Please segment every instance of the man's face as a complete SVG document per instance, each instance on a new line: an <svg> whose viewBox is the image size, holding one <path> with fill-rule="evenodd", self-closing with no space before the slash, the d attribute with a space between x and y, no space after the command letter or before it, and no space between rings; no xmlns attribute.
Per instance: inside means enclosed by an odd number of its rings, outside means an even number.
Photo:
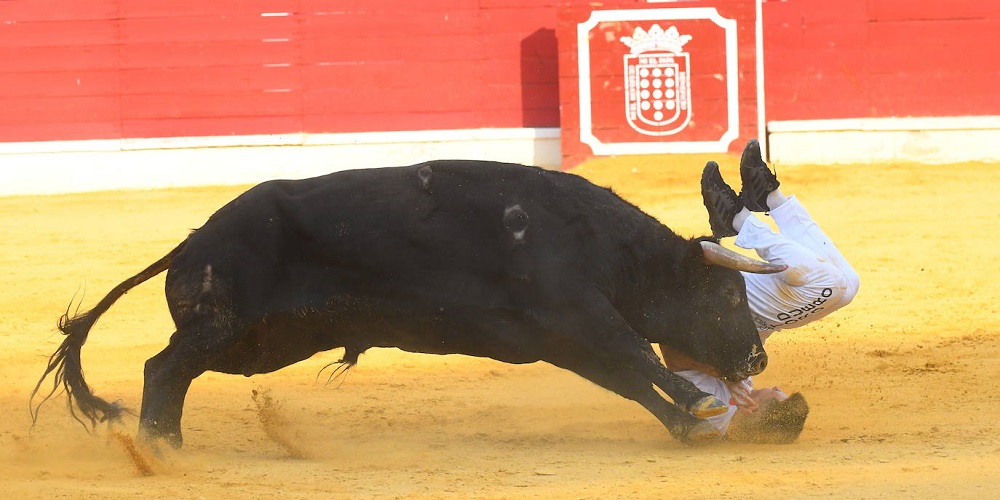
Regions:
<svg viewBox="0 0 1000 500"><path fill-rule="evenodd" d="M808 415L808 406L800 393L790 397L777 387L754 390L750 396L758 405L757 410L752 413L740 410L734 415L727 433L728 437L734 441L758 443L789 443L797 439L803 428L805 420Z"/></svg>
<svg viewBox="0 0 1000 500"><path fill-rule="evenodd" d="M771 388L756 389L752 392L751 397L757 404L759 409L772 401L782 401L788 398L788 395L783 392L779 387L775 386Z"/></svg>

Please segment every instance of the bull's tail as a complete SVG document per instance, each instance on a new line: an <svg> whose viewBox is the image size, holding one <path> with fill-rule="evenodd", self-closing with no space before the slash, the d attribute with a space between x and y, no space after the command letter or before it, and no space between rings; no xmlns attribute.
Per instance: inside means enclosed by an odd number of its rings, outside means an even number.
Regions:
<svg viewBox="0 0 1000 500"><path fill-rule="evenodd" d="M185 246L187 240L142 271L114 287L92 310L71 316L69 310L59 319L58 328L66 337L49 359L47 367L30 396L29 403L33 425L37 420L39 408L56 393L61 386L66 390L71 414L80 422L86 426L84 418L94 427L99 422L118 420L127 409L116 403L111 403L94 395L84 378L81 362L81 349L95 323L117 300L133 288L167 269L174 258ZM35 405L34 400L42 385L52 375L52 389Z"/></svg>

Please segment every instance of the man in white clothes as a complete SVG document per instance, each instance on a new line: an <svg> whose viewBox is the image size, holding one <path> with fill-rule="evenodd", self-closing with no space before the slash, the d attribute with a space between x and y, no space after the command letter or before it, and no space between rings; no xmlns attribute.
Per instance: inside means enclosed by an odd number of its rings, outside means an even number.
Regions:
<svg viewBox="0 0 1000 500"><path fill-rule="evenodd" d="M739 195L724 181L715 162L709 162L704 169L701 182L703 199L709 214L709 222L715 238L736 236L735 245L756 251L763 260L788 265L788 269L780 273L765 275L743 273L749 306L763 343L775 331L798 327L824 317L851 302L860 287L858 275L831 241L813 220L794 195L786 196L779 189L779 183L762 158L759 143L754 138L746 145L740 163L742 187ZM731 439L755 442L791 442L799 436L809 409L801 394L787 395L777 388L754 389L749 380L736 382L722 380L714 369L695 362L683 354L660 346L667 366L703 390L730 404L730 412L708 419ZM768 212L780 230L776 233L752 212Z"/></svg>

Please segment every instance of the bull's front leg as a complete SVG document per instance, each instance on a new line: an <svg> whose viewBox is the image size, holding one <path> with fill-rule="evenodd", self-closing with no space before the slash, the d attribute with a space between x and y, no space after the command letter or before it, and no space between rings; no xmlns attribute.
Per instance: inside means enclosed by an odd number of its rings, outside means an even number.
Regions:
<svg viewBox="0 0 1000 500"><path fill-rule="evenodd" d="M703 392L686 379L678 375L666 367L656 355L650 343L636 335L632 342L636 344L634 348L640 351L639 363L636 365L636 369L677 402L681 402L690 413L699 418L706 418L723 414L730 410L728 405L714 396Z"/></svg>
<svg viewBox="0 0 1000 500"><path fill-rule="evenodd" d="M634 332L608 302L570 308L575 314L553 315L542 318L546 331L557 332L552 340L553 348L543 356L543 360L576 373L628 399L638 402L664 424L674 437L686 443L697 443L716 440L722 435L710 422L697 417L708 417L728 411L725 403L700 390L691 383L666 369L660 362L649 343ZM671 403L655 390L654 384L662 389L680 406Z"/></svg>
<svg viewBox="0 0 1000 500"><path fill-rule="evenodd" d="M629 367L619 353L609 353L609 356L595 356L592 351L580 349L561 349L558 353L544 360L562 368L572 371L594 383L626 398L637 402L656 417L668 430L673 437L687 444L696 444L715 441L722 436L710 422L696 417L668 401L654 389L652 383L638 372Z"/></svg>

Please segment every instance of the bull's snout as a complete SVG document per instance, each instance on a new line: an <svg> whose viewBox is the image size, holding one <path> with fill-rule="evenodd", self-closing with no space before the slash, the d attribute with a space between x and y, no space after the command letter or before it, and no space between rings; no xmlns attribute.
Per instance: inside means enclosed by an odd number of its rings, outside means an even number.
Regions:
<svg viewBox="0 0 1000 500"><path fill-rule="evenodd" d="M750 361L749 367L749 371L751 376L756 375L762 373L765 369L768 362L766 353L762 352L757 357Z"/></svg>
<svg viewBox="0 0 1000 500"><path fill-rule="evenodd" d="M740 381L763 372L767 365L767 356L765 352L758 348L754 348L750 356L743 362L739 363L733 373L727 376L726 379L732 381Z"/></svg>

